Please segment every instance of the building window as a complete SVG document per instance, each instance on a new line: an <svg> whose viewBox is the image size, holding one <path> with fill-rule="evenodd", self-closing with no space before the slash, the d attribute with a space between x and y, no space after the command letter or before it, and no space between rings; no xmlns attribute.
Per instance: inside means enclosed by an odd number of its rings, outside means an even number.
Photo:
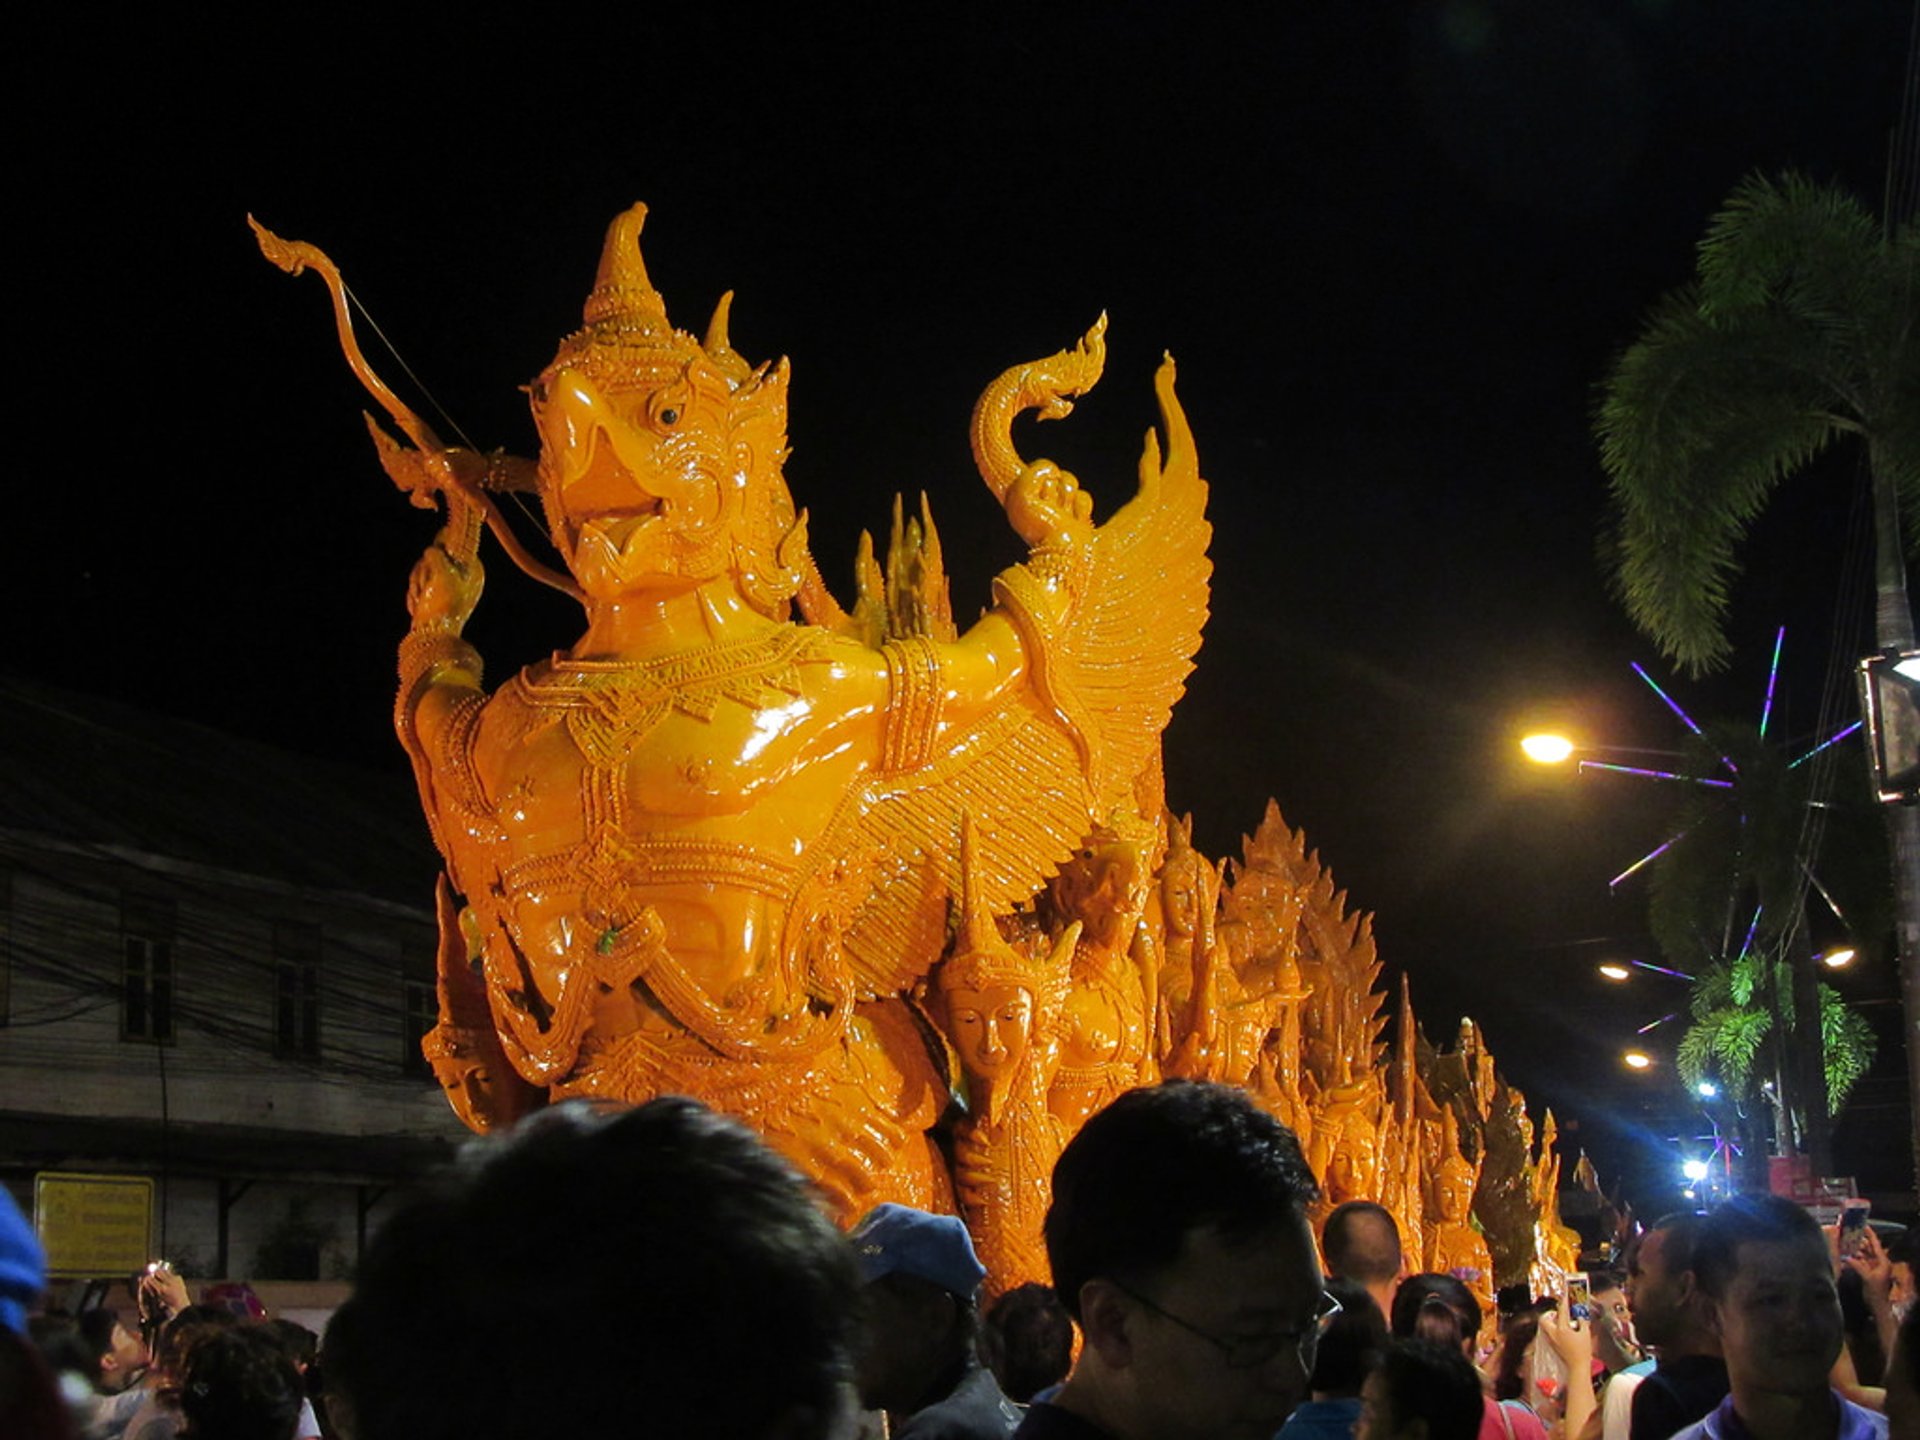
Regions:
<svg viewBox="0 0 1920 1440"><path fill-rule="evenodd" d="M401 1060L402 1073L410 1075L427 1075L431 1070L421 1047L425 1038L438 1021L438 1007L434 985L428 982L408 980L403 982L404 998L403 1046Z"/></svg>
<svg viewBox="0 0 1920 1440"><path fill-rule="evenodd" d="M275 990L275 1048L278 1055L301 1059L318 1059L320 1054L320 931L316 925L276 924L274 934Z"/></svg>
<svg viewBox="0 0 1920 1440"><path fill-rule="evenodd" d="M171 1044L175 1038L172 952L175 916L172 900L124 894L121 907L123 951L122 1001L122 1038Z"/></svg>

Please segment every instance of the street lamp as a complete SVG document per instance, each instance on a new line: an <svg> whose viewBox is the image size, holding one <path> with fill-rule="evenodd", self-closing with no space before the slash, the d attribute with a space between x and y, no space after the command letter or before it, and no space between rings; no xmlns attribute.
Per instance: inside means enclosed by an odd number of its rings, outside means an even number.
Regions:
<svg viewBox="0 0 1920 1440"><path fill-rule="evenodd" d="M1690 983L1698 978L1687 972L1635 959L1602 962L1597 968L1600 974L1611 981L1622 982L1630 978L1635 969Z"/></svg>
<svg viewBox="0 0 1920 1440"><path fill-rule="evenodd" d="M1651 1068L1654 1063L1652 1057L1642 1051L1636 1049L1623 1052L1622 1061L1628 1067L1636 1071L1645 1071Z"/></svg>

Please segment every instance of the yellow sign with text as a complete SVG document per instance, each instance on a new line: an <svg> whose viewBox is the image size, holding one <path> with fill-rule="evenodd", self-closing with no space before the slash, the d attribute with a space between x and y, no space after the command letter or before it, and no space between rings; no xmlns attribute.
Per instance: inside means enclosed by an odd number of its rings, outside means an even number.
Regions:
<svg viewBox="0 0 1920 1440"><path fill-rule="evenodd" d="M149 1177L71 1172L40 1172L35 1177L34 1224L45 1251L49 1278L86 1278L130 1275L140 1270L150 1259L154 1184Z"/></svg>

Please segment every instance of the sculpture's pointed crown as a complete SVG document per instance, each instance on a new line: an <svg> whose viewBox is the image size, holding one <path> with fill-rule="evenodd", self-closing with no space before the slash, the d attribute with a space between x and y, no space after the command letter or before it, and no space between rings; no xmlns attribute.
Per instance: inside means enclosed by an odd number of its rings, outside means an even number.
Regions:
<svg viewBox="0 0 1920 1440"><path fill-rule="evenodd" d="M1021 985L1034 992L1036 1007L1046 1013L1064 998L1067 960L1081 930L1077 922L1053 942L1051 955L1044 957L1029 956L1003 938L978 884L974 828L971 813L963 813L960 845L962 893L953 952L941 968L937 984L944 992L959 989L981 990L997 984Z"/></svg>
<svg viewBox="0 0 1920 1440"><path fill-rule="evenodd" d="M664 300L653 286L645 267L639 243L647 212L645 203L637 203L616 217L609 226L593 288L585 304L582 316L588 329L611 331L640 344L651 342L670 345L685 338L677 335L668 321Z"/></svg>
<svg viewBox="0 0 1920 1440"><path fill-rule="evenodd" d="M635 204L613 220L608 230L593 286L583 308L583 327L563 341L553 363L577 365L609 384L653 382L680 371L702 348L694 336L676 329L668 318L665 302L649 278L639 244L647 212L645 204Z"/></svg>

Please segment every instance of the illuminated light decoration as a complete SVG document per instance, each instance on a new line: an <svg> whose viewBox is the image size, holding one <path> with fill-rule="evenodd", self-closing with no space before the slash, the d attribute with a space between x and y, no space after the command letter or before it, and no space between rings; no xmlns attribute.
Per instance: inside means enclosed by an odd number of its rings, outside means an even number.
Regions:
<svg viewBox="0 0 1920 1440"><path fill-rule="evenodd" d="M1624 1053L1622 1057L1623 1063L1633 1070L1643 1071L1652 1067L1654 1062L1650 1056L1640 1050L1631 1050Z"/></svg>
<svg viewBox="0 0 1920 1440"><path fill-rule="evenodd" d="M1668 1023L1678 1018L1680 1012L1675 1011L1667 1014L1638 1028L1635 1033L1644 1035L1664 1024Z"/></svg>
<svg viewBox="0 0 1920 1440"><path fill-rule="evenodd" d="M1599 973L1604 977L1614 981L1624 981L1630 978L1631 972L1627 966L1611 962L1601 964L1598 968Z"/></svg>
<svg viewBox="0 0 1920 1440"><path fill-rule="evenodd" d="M1856 720L1839 730L1799 758L1790 762L1788 768L1796 768L1824 750L1846 738L1862 728L1864 722Z"/></svg>
<svg viewBox="0 0 1920 1440"><path fill-rule="evenodd" d="M1667 967L1643 961L1636 960L1631 962L1635 968L1641 969L1691 983L1696 979L1695 975L1675 968Z"/></svg>
<svg viewBox="0 0 1920 1440"><path fill-rule="evenodd" d="M1719 1091L1717 1086L1712 1081L1702 1080L1696 1087L1697 1093L1701 1098L1710 1099L1717 1098Z"/></svg>
<svg viewBox="0 0 1920 1440"><path fill-rule="evenodd" d="M1719 788L1732 788L1733 781L1687 775L1671 772L1598 761L1583 760L1578 763L1581 770L1594 769L1641 776L1653 779L1683 781Z"/></svg>
<svg viewBox="0 0 1920 1440"><path fill-rule="evenodd" d="M1521 749L1531 760L1541 764L1557 764L1563 762L1572 755L1575 747L1567 737L1554 734L1535 734L1524 737L1520 742Z"/></svg>
<svg viewBox="0 0 1920 1440"><path fill-rule="evenodd" d="M1683 831L1675 835L1647 854L1609 881L1609 889L1616 889L1627 879L1671 848L1690 832Z"/></svg>
<svg viewBox="0 0 1920 1440"><path fill-rule="evenodd" d="M1630 662L1631 668L1673 712L1696 737L1706 739L1701 727L1665 692L1637 662ZM1738 774L1738 767L1726 755L1720 755L1720 761L1730 772Z"/></svg>
<svg viewBox="0 0 1920 1440"><path fill-rule="evenodd" d="M1696 1158L1686 1160L1681 1167L1682 1173L1686 1179L1697 1184L1707 1178L1710 1168L1708 1162Z"/></svg>
<svg viewBox="0 0 1920 1440"><path fill-rule="evenodd" d="M1784 640L1785 626L1777 630L1758 732L1763 739L1767 732L1771 710L1773 706L1777 677Z"/></svg>
<svg viewBox="0 0 1920 1440"><path fill-rule="evenodd" d="M1737 958L1743 960L1749 953L1764 907L1757 905L1744 938Z"/></svg>
<svg viewBox="0 0 1920 1440"><path fill-rule="evenodd" d="M1850 964L1856 957L1856 950L1852 947L1840 947L1826 952L1819 957L1822 963L1829 969L1840 969Z"/></svg>

